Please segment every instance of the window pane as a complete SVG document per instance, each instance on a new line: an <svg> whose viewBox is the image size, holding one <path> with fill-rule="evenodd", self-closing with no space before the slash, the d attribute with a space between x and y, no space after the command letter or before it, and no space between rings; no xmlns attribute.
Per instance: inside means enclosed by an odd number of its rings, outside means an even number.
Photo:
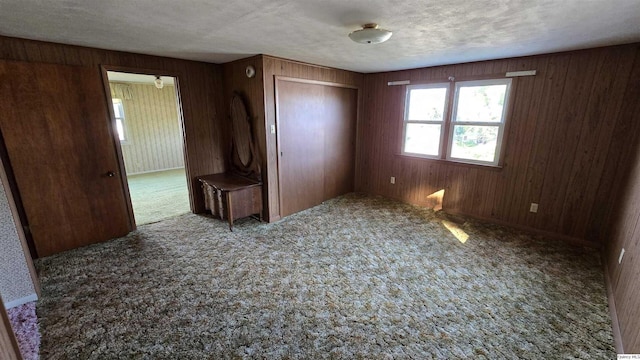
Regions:
<svg viewBox="0 0 640 360"><path fill-rule="evenodd" d="M119 103L114 102L113 104L114 112L116 118L123 118L122 105Z"/></svg>
<svg viewBox="0 0 640 360"><path fill-rule="evenodd" d="M446 88L431 88L427 89L412 89L409 93L409 110L407 120L429 120L442 121L444 112L446 94L447 90Z"/></svg>
<svg viewBox="0 0 640 360"><path fill-rule="evenodd" d="M121 119L116 119L116 125L119 138L120 141L125 141L124 132L123 124Z"/></svg>
<svg viewBox="0 0 640 360"><path fill-rule="evenodd" d="M501 122L502 120L507 85L502 84L498 85L468 86L461 86L458 90L458 98L455 121L476 122Z"/></svg>
<svg viewBox="0 0 640 360"><path fill-rule="evenodd" d="M499 126L483 126L455 125L453 131L453 139L451 149L451 157L455 158L482 161L493 162L496 155L496 149Z"/></svg>
<svg viewBox="0 0 640 360"><path fill-rule="evenodd" d="M404 146L404 152L411 153L437 156L439 154L441 125L431 124L407 124Z"/></svg>

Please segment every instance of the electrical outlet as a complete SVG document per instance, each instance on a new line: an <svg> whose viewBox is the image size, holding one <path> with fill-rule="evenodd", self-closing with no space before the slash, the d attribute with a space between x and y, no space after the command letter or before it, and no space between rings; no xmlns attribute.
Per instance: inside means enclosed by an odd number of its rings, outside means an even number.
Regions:
<svg viewBox="0 0 640 360"><path fill-rule="evenodd" d="M392 184L396 184L395 183L396 178L392 176L390 179L390 183Z"/></svg>
<svg viewBox="0 0 640 360"><path fill-rule="evenodd" d="M620 265L623 258L625 251L625 250L626 249L622 248L619 256L618 262Z"/></svg>
<svg viewBox="0 0 640 360"><path fill-rule="evenodd" d="M536 203L531 203L530 208L530 212L535 213L537 213L538 209L538 204Z"/></svg>

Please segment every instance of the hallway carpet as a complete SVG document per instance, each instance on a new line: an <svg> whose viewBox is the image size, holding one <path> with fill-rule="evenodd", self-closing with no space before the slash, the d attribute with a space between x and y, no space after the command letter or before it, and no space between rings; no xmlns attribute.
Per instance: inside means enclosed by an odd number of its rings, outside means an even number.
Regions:
<svg viewBox="0 0 640 360"><path fill-rule="evenodd" d="M137 225L141 225L159 221L178 215L190 212L189 198L187 186L187 182L184 168L127 176L134 213Z"/></svg>

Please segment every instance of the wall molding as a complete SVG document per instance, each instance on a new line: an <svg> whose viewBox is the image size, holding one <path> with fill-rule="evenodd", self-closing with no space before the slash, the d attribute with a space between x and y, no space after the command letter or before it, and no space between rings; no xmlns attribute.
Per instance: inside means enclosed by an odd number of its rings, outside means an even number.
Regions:
<svg viewBox="0 0 640 360"><path fill-rule="evenodd" d="M154 173L160 172L173 170L184 169L186 170L185 166L180 166L182 167L176 167L163 169L147 171L132 173L128 173L126 174L127 176L138 175Z"/></svg>
<svg viewBox="0 0 640 360"><path fill-rule="evenodd" d="M35 292L33 294L4 303L4 305L7 310L11 308L19 306L33 301L37 301L38 300L38 296Z"/></svg>

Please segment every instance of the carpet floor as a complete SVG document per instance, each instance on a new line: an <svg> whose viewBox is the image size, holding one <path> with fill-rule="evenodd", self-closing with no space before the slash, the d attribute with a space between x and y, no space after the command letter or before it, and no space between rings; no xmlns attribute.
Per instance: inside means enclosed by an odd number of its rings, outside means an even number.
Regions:
<svg viewBox="0 0 640 360"><path fill-rule="evenodd" d="M184 168L135 175L131 175L127 178L136 224L141 225L159 221L178 215L190 212L190 208L186 177Z"/></svg>
<svg viewBox="0 0 640 360"><path fill-rule="evenodd" d="M42 297L37 307L42 336L41 351L42 359L263 359L419 359L432 358L515 359L612 359L615 355L602 268L597 250L567 245L506 228L467 220L378 197L349 194L269 225L250 219L239 220L231 233L225 222L208 217L188 214L145 226L129 236L37 260L42 286ZM468 237L463 244L455 235Z"/></svg>

